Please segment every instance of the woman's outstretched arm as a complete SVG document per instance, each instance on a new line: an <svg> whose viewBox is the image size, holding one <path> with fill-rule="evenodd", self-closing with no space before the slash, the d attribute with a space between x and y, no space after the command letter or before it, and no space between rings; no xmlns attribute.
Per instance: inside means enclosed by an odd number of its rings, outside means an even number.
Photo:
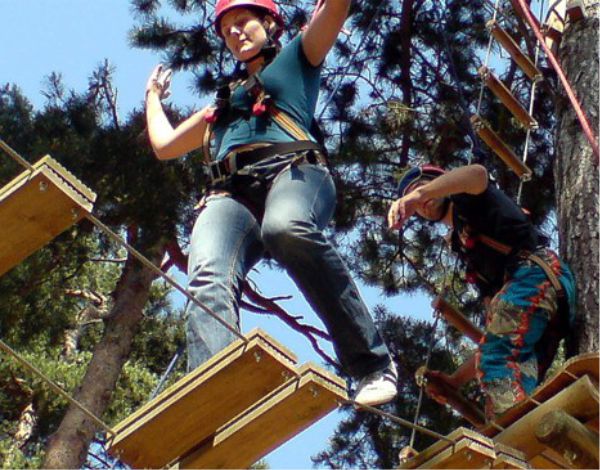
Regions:
<svg viewBox="0 0 600 470"><path fill-rule="evenodd" d="M320 0L316 11L303 35L302 41L304 52L309 62L314 66L320 65L335 42L340 31L347 17L350 4L350 0Z"/></svg>

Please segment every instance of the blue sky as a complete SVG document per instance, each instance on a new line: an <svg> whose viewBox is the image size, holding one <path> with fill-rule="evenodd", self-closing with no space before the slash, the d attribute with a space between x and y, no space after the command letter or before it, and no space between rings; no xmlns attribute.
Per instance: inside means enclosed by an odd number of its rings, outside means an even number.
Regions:
<svg viewBox="0 0 600 470"><path fill-rule="evenodd" d="M0 30L0 84L13 83L19 86L37 109L43 107L44 99L40 92L45 77L54 71L62 74L66 87L81 91L85 89L88 77L96 66L106 58L116 67L115 84L118 90L119 110L122 120L133 107L142 107L146 78L161 58L157 53L129 47L128 32L134 23L128 0L0 0L0 16L2 23ZM267 461L271 468L311 468L310 456L325 448L329 437L342 415L335 411L268 456ZM292 299L281 304L291 313L304 316L302 321L322 327L321 323L284 272L259 266L258 271L251 276L263 293L270 296L293 295ZM245 313L242 318L243 331L247 331L257 326L265 330L297 354L300 362L312 361L320 363L319 359L302 336L293 332L279 321L272 318ZM366 287L359 283L363 295L370 308L381 302L397 314L427 319L431 318L429 300L421 296L384 298L378 289ZM191 74L179 73L173 77L172 102L181 107L192 107L197 109L206 104L190 92ZM40 156L24 155L32 162Z"/></svg>

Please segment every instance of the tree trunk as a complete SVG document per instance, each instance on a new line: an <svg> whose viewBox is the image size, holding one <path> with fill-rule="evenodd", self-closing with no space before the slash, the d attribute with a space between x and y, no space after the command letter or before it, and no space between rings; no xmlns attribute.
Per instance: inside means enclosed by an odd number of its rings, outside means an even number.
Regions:
<svg viewBox="0 0 600 470"><path fill-rule="evenodd" d="M572 344L569 348L568 355L591 351L598 351L599 272L598 193L598 163L562 87L560 87L562 97L557 105L557 125L555 171L560 250L561 255L571 267L576 278L578 293L576 325ZM599 5L587 7L587 18L570 22L564 32L559 51L559 60L594 130L594 135L598 137L598 89L599 85L598 70L598 19ZM588 0L587 5L594 3Z"/></svg>
<svg viewBox="0 0 600 470"><path fill-rule="evenodd" d="M98 417L102 416L107 407L123 366L130 354L132 340L142 316L144 307L148 299L151 284L155 277L154 273L130 256L125 265L117 286L113 294L115 304L107 318L103 337L96 347L82 383L74 397ZM86 459L89 446L99 427L77 408L70 405L57 431L50 439L46 449L44 468L81 468ZM151 248L145 250L149 255L149 259L156 265L160 262L164 254L164 243L155 243Z"/></svg>

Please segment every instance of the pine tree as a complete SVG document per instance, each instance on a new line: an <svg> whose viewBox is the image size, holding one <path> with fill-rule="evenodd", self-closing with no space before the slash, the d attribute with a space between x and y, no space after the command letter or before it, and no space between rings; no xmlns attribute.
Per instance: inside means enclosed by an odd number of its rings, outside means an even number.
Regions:
<svg viewBox="0 0 600 470"><path fill-rule="evenodd" d="M151 284L155 276L132 259L85 220L70 229L0 279L0 295L3 299L0 326L3 339L96 414L112 424L121 419L146 400L182 338L181 325L167 317L173 312L166 298L168 291L163 284ZM143 116L138 110L124 123L115 121L109 96L111 68L106 64L94 73L88 91L63 93L58 75L50 76L47 107L36 112L15 87L5 85L0 92L0 135L32 160L47 152L98 192L96 214L118 232L125 233L130 243L160 264L166 241L175 240L176 228L185 234L194 188L192 172L185 169L183 164L159 165L143 138ZM27 370L3 357L0 398L7 406L2 408L2 435L3 465L7 467L38 466L42 463L42 449L53 435L44 466L79 467L84 463L90 443L98 429L75 410L67 408L66 403L37 378L32 378ZM3 156L2 184L21 170ZM146 340L162 336L152 352L136 334L140 328ZM57 444L69 442L65 453L57 457Z"/></svg>
<svg viewBox="0 0 600 470"><path fill-rule="evenodd" d="M571 347L570 354L597 351L599 346L598 335L599 288L598 281L599 264L598 233L599 209L598 156L594 154L562 86L556 110L557 117L555 173L561 254L574 271L578 293L576 336ZM560 62L590 123L597 143L598 135L598 83L598 46L599 4L587 1L587 18L569 22L564 32L559 51Z"/></svg>

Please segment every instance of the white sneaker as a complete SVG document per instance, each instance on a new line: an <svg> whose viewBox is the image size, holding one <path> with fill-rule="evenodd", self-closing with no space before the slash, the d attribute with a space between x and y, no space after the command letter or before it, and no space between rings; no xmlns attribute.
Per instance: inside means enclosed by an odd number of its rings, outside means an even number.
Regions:
<svg viewBox="0 0 600 470"><path fill-rule="evenodd" d="M362 378L358 385L354 400L355 402L369 406L381 405L390 401L397 395L397 370L393 360L387 368L368 375Z"/></svg>

